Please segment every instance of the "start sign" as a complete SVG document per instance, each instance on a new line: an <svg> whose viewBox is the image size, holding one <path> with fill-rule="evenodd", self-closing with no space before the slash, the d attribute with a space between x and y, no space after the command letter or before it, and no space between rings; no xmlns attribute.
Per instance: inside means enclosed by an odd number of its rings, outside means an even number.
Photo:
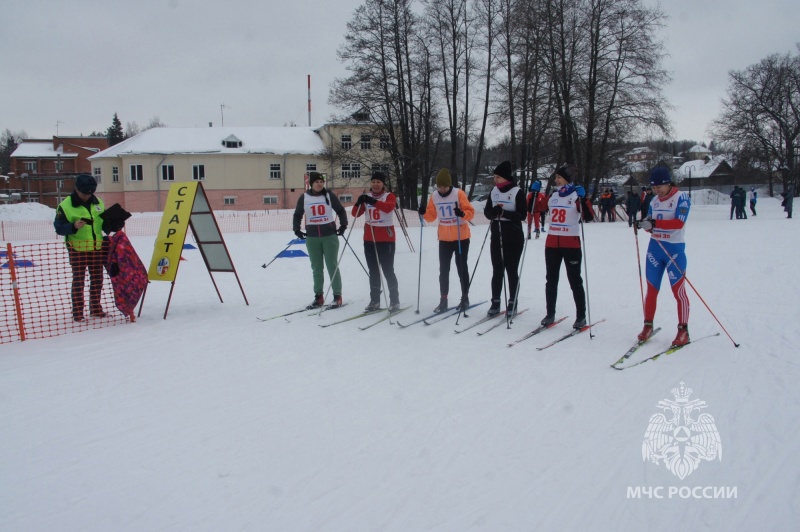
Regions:
<svg viewBox="0 0 800 532"><path fill-rule="evenodd" d="M169 191L153 254L148 272L148 280L153 281L174 281L177 271L177 267L170 267L179 263L181 254L187 231L197 190L198 182L174 183Z"/></svg>

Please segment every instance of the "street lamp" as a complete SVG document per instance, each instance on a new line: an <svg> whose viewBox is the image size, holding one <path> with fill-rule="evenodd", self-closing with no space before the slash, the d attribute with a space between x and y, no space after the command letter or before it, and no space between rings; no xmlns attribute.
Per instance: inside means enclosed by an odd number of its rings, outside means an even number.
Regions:
<svg viewBox="0 0 800 532"><path fill-rule="evenodd" d="M690 165L688 169L689 175L688 179L689 181L689 186L688 184L689 192L688 190L689 200L691 200L691 195L692 183L691 176L692 172L692 168Z"/></svg>

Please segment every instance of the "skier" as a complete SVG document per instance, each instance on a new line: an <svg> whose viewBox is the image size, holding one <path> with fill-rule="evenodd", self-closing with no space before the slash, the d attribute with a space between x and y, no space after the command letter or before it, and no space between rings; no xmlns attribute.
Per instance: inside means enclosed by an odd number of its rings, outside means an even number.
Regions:
<svg viewBox="0 0 800 532"><path fill-rule="evenodd" d="M508 280L508 300L506 310L508 315L514 315L517 309L516 299L519 277L518 268L523 249L524 237L522 221L526 215L526 200L523 190L515 183L510 161L504 161L494 169L494 179L495 185L490 194L484 209L484 214L490 221L491 240L490 249L493 271L491 286L492 295L491 304L487 314L493 316L500 313L501 294L504 281L504 270ZM539 233L537 222L537 239Z"/></svg>
<svg viewBox="0 0 800 532"><path fill-rule="evenodd" d="M376 172L372 174L370 193L361 195L353 207L351 213L355 219L366 213L366 219L364 231L364 252L369 272L370 294L370 302L364 311L375 311L380 309L381 277L381 270L386 280L389 293L389 312L396 312L399 308L398 282L394 270L395 242L394 211L396 204L396 196L386 189L386 176L381 172Z"/></svg>
<svg viewBox="0 0 800 532"><path fill-rule="evenodd" d="M439 260L440 265L439 280L441 297L439 305L434 309L435 314L448 310L449 277L451 257L456 254L455 263L461 286L461 300L457 308L464 311L469 305L469 273L467 265L470 238L471 234L468 223L474 216L474 209L463 190L454 188L449 170L443 167L438 173L435 181L437 190L433 192L427 204L420 207L419 213L429 224L438 218Z"/></svg>
<svg viewBox="0 0 800 532"><path fill-rule="evenodd" d="M54 227L57 234L65 237L72 274L71 299L73 320L79 322L84 320L84 291L86 271L88 270L90 281L89 299L91 316L104 318L107 314L102 307L101 300L103 280L103 266L108 250L104 249L103 228L103 220L100 215L105 211L104 202L94 194L98 184L92 175L80 174L76 178L74 191L58 205L54 222Z"/></svg>
<svg viewBox="0 0 800 532"><path fill-rule="evenodd" d="M547 209L547 198L541 191L541 182L535 179L530 186L530 192L527 197L527 238L531 240L531 225L535 224L535 233L537 240L540 236L540 224L542 232L544 229L544 214Z"/></svg>
<svg viewBox="0 0 800 532"><path fill-rule="evenodd" d="M545 245L546 279L546 299L547 313L540 323L545 326L554 323L561 262L564 262L568 280L571 287L576 308L576 319L572 328L579 329L586 325L586 299L581 272L582 255L579 224L581 217L581 201L585 196L584 187L573 185L574 173L573 167L563 166L556 171L555 182L559 189L553 192L548 204L551 215L550 228Z"/></svg>
<svg viewBox="0 0 800 532"><path fill-rule="evenodd" d="M676 346L687 345L690 341L688 330L689 302L685 289L685 276L687 261L685 253L684 227L688 217L691 203L687 194L678 190L672 181L669 170L662 166L657 166L650 171L650 182L656 196L650 204L647 218L636 223L638 228L652 233L648 248L646 266L647 292L645 297L644 326L637 338L641 341L647 340L653 333L653 324L660 284L665 270L667 271L673 294L677 302L678 332L671 345Z"/></svg>
<svg viewBox="0 0 800 532"><path fill-rule="evenodd" d="M757 191L756 191L754 186L752 186L750 190L750 192L749 207L753 216L756 216L756 211L755 209L757 201Z"/></svg>
<svg viewBox="0 0 800 532"><path fill-rule="evenodd" d="M310 172L309 177L309 190L299 197L293 217L293 231L298 238L305 239L313 276L314 299L308 309L320 308L324 303L323 287L324 283L323 262L330 277L334 298L331 308L337 308L343 305L341 275L337 268L339 244L338 237L344 235L348 225L347 215L337 196L332 192L325 189L325 177L317 172ZM305 233L300 230L300 222L305 215ZM339 229L336 228L335 215L339 217Z"/></svg>

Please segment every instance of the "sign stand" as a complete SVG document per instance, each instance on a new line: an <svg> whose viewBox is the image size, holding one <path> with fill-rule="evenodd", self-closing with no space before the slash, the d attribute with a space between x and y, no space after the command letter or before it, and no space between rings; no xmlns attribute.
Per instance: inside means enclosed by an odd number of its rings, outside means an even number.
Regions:
<svg viewBox="0 0 800 532"><path fill-rule="evenodd" d="M249 304L209 203L201 182L174 183L170 188L155 245L155 249L148 272L148 281L170 281L171 286L164 314L165 320L170 305L187 229L191 228L219 299L223 300L214 278L211 272L230 272L234 273L246 304Z"/></svg>

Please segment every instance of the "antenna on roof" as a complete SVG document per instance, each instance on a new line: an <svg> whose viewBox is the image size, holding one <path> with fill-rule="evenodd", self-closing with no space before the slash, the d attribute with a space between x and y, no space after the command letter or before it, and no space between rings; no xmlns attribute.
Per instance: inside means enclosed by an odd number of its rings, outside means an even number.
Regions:
<svg viewBox="0 0 800 532"><path fill-rule="evenodd" d="M307 76L308 84L308 126L311 127L311 76L309 75Z"/></svg>
<svg viewBox="0 0 800 532"><path fill-rule="evenodd" d="M59 134L59 125L63 123L62 121L58 120L57 121L55 125L56 125L56 136L60 135Z"/></svg>
<svg viewBox="0 0 800 532"><path fill-rule="evenodd" d="M222 103L220 106L221 112L221 127L224 127L224 108L230 108L230 106L225 105L227 104Z"/></svg>

